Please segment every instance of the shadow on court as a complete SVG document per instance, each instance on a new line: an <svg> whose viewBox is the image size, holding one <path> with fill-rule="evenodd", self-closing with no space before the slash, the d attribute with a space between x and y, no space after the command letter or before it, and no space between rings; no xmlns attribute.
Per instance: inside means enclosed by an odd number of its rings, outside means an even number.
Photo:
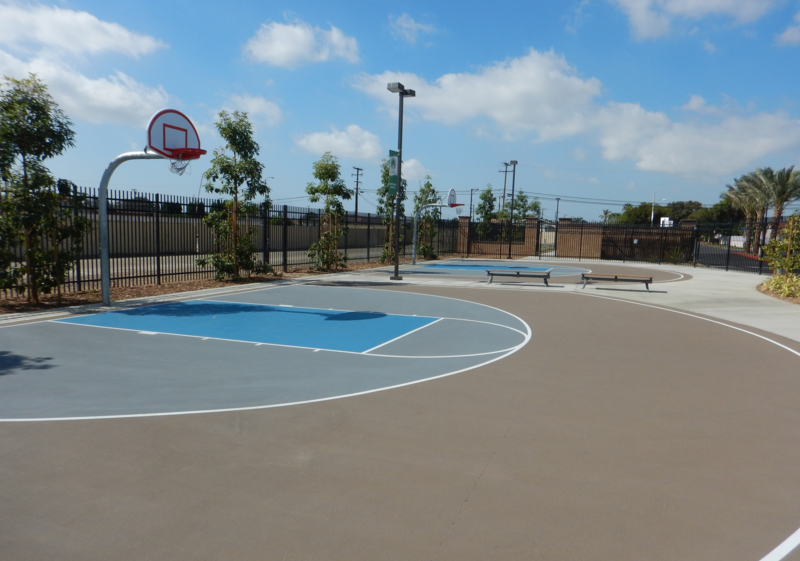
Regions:
<svg viewBox="0 0 800 561"><path fill-rule="evenodd" d="M15 371L20 370L43 370L53 368L51 364L45 362L53 359L49 357L28 357L19 355L6 351L0 351L0 376L11 374Z"/></svg>
<svg viewBox="0 0 800 561"><path fill-rule="evenodd" d="M264 305L255 305L235 303L214 303L198 301L191 302L178 302L138 308L114 312L122 315L138 317L143 316L182 317L212 317L222 315L248 314L252 313L261 314L267 316L271 314L293 314L322 316L328 321L358 321L385 318L387 314L379 312L353 311L347 312L329 311L281 306L277 307Z"/></svg>

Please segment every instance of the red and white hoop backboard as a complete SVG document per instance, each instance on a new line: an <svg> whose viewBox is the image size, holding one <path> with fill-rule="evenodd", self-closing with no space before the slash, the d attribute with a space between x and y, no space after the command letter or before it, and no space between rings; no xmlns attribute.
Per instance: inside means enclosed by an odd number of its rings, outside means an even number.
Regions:
<svg viewBox="0 0 800 561"><path fill-rule="evenodd" d="M458 203L457 200L456 192L454 189L450 189L448 193L448 199L447 203L449 207L453 208L463 206L463 203Z"/></svg>
<svg viewBox="0 0 800 561"><path fill-rule="evenodd" d="M195 159L207 152L201 149L199 136L192 122L181 112L171 109L165 109L156 113L152 118L147 128L147 148L167 158L184 160Z"/></svg>

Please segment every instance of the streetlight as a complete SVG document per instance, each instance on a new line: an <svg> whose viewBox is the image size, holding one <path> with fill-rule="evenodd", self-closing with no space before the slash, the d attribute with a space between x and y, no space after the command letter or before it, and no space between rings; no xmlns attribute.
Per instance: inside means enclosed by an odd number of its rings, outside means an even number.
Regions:
<svg viewBox="0 0 800 561"><path fill-rule="evenodd" d="M654 226L654 215L656 200L656 196L654 191L653 200L651 214L651 227ZM666 199L661 199L662 203L666 201Z"/></svg>
<svg viewBox="0 0 800 561"><path fill-rule="evenodd" d="M515 160L511 160L508 164L503 163L507 166L511 165L513 166L512 177L512 191L511 195L510 216L509 246L508 255L508 259L511 259L511 253L512 247L511 247L514 230L513 216L514 204L515 182L515 177L516 165L519 163Z"/></svg>
<svg viewBox="0 0 800 561"><path fill-rule="evenodd" d="M394 274L389 280L403 280L399 273L399 249L400 227L400 210L402 183L402 177L401 173L402 159L403 119L403 106L405 97L415 97L415 90L407 89L400 83L390 83L386 86L388 91L399 94L399 114L398 137L398 144L397 185L395 207L395 230L394 251L395 255Z"/></svg>

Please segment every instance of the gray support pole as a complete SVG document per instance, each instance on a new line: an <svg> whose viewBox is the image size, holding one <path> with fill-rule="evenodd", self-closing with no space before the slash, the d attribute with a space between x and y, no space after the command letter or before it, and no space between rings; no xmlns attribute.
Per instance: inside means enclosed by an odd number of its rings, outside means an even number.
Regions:
<svg viewBox="0 0 800 561"><path fill-rule="evenodd" d="M163 159L162 155L141 151L121 154L112 161L104 172L101 179L98 196L98 210L101 260L101 282L102 302L104 306L110 306L110 262L108 216L108 186L110 179L117 167L128 160Z"/></svg>
<svg viewBox="0 0 800 561"><path fill-rule="evenodd" d="M395 205L395 215L394 264L394 273L389 280L403 280L399 273L399 257L400 219L400 209L402 198L402 173L401 175L403 153L402 152L403 128L403 92L399 93L399 110L398 143L397 186Z"/></svg>

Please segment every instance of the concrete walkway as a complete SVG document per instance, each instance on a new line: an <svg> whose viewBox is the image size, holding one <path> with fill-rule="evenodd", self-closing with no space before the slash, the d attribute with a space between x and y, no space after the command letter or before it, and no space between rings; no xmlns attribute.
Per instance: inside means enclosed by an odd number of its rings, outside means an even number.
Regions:
<svg viewBox="0 0 800 561"><path fill-rule="evenodd" d="M560 283L558 279L552 280L550 288L545 287L540 281L520 282L513 280L507 282L497 281L487 286L486 277L449 277L406 274L401 283L428 286L443 286L498 290L571 291L668 307L755 328L800 342L800 305L787 302L760 293L756 287L769 277L738 272L671 265L616 263L605 261L557 261L552 264L589 268L599 266L635 270L641 275L645 270L671 272L691 277L684 280L653 283L650 294L638 286L613 283L591 283L584 289L574 278ZM388 279L388 270L380 269L335 275L337 281L382 282ZM525 264L547 265L547 261L533 260ZM506 265L520 261L501 261Z"/></svg>

